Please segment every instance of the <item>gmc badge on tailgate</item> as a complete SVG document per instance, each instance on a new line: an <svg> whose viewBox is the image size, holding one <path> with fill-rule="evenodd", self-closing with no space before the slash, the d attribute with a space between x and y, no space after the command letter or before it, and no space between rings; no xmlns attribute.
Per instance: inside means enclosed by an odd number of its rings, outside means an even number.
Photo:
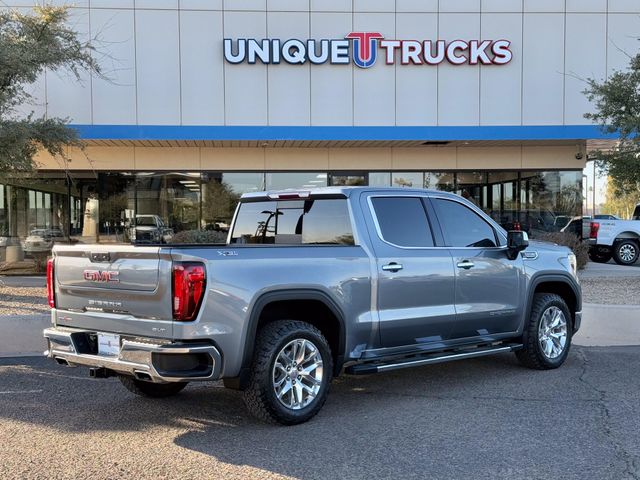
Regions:
<svg viewBox="0 0 640 480"><path fill-rule="evenodd" d="M119 271L112 271L104 270L106 271L94 270L84 270L83 274L84 280L92 282L101 283L119 283Z"/></svg>

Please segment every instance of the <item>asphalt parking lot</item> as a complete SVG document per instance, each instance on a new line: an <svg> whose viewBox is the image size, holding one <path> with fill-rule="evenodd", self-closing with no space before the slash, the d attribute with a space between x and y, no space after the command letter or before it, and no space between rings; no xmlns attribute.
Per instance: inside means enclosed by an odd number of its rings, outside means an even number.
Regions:
<svg viewBox="0 0 640 480"><path fill-rule="evenodd" d="M566 364L562 369L544 372L523 369L510 354L399 371L375 376L341 378L334 382L327 404L313 421L293 428L261 425L246 413L240 394L213 383L189 386L180 396L163 400L145 400L128 393L116 379L91 380L83 369L61 368L41 358L0 358L0 477L7 478L265 478L293 477L302 479L339 478L556 478L631 479L640 477L640 375L640 346L574 347Z"/></svg>

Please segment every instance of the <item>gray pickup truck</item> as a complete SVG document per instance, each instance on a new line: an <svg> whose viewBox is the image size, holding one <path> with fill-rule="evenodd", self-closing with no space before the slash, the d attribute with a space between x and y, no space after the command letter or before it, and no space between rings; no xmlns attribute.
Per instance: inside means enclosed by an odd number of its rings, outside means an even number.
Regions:
<svg viewBox="0 0 640 480"><path fill-rule="evenodd" d="M117 375L127 389L144 396L163 397L179 393L189 382L223 379L226 387L243 390L248 410L265 421L286 424L302 423L316 414L324 404L332 378L340 373L365 374L513 351L524 365L538 369L558 368L564 361L581 320L581 291L576 274L575 256L566 247L528 241L525 232L507 232L471 203L453 194L430 190L355 187L310 190L252 193L241 197L226 244L182 246L75 245L55 247L47 269L49 303L52 308L52 327L43 331L49 346L46 355L62 365L90 367L90 375L99 379Z"/></svg>

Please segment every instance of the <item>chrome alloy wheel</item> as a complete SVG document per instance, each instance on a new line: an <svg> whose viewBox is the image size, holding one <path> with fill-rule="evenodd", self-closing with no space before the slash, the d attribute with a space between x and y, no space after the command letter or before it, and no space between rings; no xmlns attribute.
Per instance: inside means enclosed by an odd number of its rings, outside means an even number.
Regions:
<svg viewBox="0 0 640 480"><path fill-rule="evenodd" d="M556 306L551 306L544 311L540 323L538 331L538 338L540 347L544 355L550 359L556 359L564 352L567 340L567 320L562 310Z"/></svg>
<svg viewBox="0 0 640 480"><path fill-rule="evenodd" d="M618 251L618 255L623 262L630 263L635 258L636 254L636 249L631 243L626 243L620 247Z"/></svg>
<svg viewBox="0 0 640 480"><path fill-rule="evenodd" d="M309 405L317 396L322 385L323 375L323 361L319 349L308 339L295 339L285 345L277 355L272 372L273 387L277 398L285 407L294 410L299 410Z"/></svg>

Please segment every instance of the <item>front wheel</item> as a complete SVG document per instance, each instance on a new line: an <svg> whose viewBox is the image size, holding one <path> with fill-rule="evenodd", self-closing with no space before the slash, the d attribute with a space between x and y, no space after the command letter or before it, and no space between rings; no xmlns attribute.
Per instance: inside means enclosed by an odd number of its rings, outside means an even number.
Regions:
<svg viewBox="0 0 640 480"><path fill-rule="evenodd" d="M244 393L245 404L252 414L265 422L292 425L302 423L315 416L322 407L326 399L332 377L333 366L331 351L326 339L318 329L304 322L291 320L271 322L259 332L248 387Z"/></svg>
<svg viewBox="0 0 640 480"><path fill-rule="evenodd" d="M616 263L620 265L626 265L624 266L633 265L637 261L640 251L639 245L636 241L632 240L624 240L617 243L614 247L614 254L613 256Z"/></svg>
<svg viewBox="0 0 640 480"><path fill-rule="evenodd" d="M547 293L540 293L535 295L529 320L525 327L523 349L516 351L516 355L520 362L527 367L541 370L557 368L563 364L568 355L572 337L572 330L571 315L566 303L559 295Z"/></svg>

